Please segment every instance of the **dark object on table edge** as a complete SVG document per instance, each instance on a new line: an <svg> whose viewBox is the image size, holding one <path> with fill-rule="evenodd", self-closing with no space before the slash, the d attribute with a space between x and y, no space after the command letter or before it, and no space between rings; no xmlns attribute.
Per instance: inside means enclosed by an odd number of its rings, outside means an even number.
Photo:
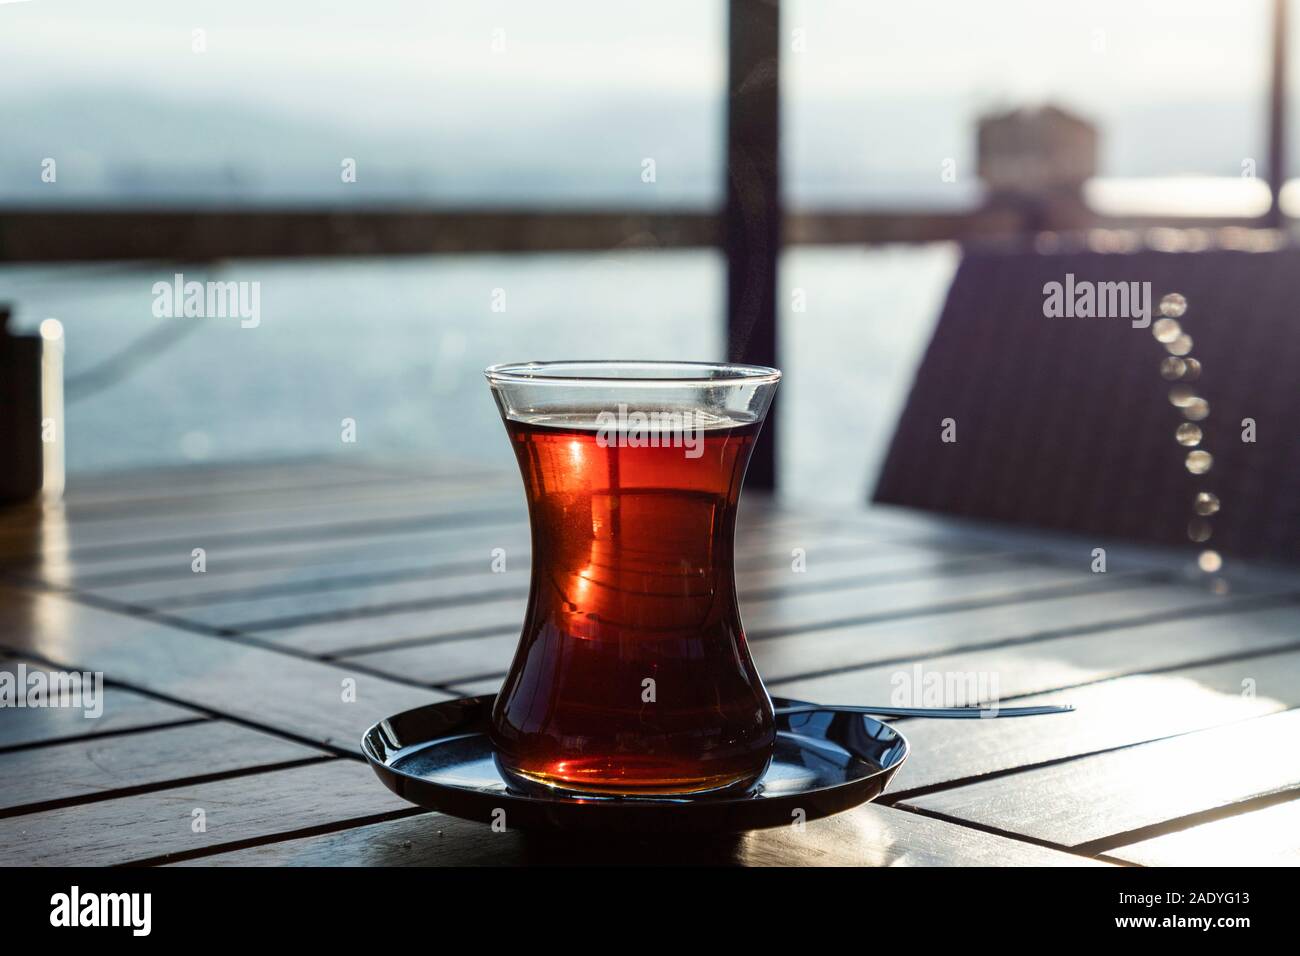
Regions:
<svg viewBox="0 0 1300 956"><path fill-rule="evenodd" d="M11 313L8 305L0 304L0 407L6 411L0 419L0 457L7 463L0 471L0 504L31 500L41 491L43 481L42 422L42 339L38 336L18 335L6 329Z"/></svg>

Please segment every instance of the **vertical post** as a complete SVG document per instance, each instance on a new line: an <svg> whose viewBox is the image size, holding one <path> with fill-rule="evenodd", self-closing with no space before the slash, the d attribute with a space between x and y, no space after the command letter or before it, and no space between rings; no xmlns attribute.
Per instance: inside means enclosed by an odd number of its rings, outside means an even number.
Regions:
<svg viewBox="0 0 1300 956"><path fill-rule="evenodd" d="M779 0L729 0L729 47L727 117L727 186L724 232L728 274L727 289L728 355L730 361L777 366L777 324L776 305L777 263L781 237L781 218L778 175L779 161ZM772 408L746 474L751 488L774 489L776 481L777 409Z"/></svg>
<svg viewBox="0 0 1300 956"><path fill-rule="evenodd" d="M1285 116L1287 69L1287 0L1273 0L1272 33L1272 71L1270 88L1268 142L1268 164L1267 173L1272 199L1267 219L1268 225L1275 228L1281 227L1283 219L1279 201L1286 174Z"/></svg>

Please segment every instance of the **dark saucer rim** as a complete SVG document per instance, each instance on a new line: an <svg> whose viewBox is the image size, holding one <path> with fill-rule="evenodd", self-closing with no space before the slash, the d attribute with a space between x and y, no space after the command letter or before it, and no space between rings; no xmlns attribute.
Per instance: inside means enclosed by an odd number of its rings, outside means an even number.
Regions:
<svg viewBox="0 0 1300 956"><path fill-rule="evenodd" d="M910 744L898 729L866 715L842 716L859 722L867 737L878 745L886 762L825 735L831 720L821 720L823 732L805 733L805 724L816 730L808 714L798 730L779 717L779 733L803 747L801 740L833 742L873 770L858 776L814 788L776 794L759 792L691 798L542 796L510 790L488 791L451 783L444 783L395 768L395 761L442 741L466 736L464 729L403 743L395 739L392 725L431 718L460 719L467 708L479 713L490 710L495 693L434 702L387 717L371 726L361 738L362 752L376 774L392 792L415 805L465 819L492 822L494 812L504 810L512 828L529 829L626 831L737 831L791 824L789 810L801 810L808 821L833 814L879 797L910 754ZM777 707L806 703L788 698L772 698Z"/></svg>

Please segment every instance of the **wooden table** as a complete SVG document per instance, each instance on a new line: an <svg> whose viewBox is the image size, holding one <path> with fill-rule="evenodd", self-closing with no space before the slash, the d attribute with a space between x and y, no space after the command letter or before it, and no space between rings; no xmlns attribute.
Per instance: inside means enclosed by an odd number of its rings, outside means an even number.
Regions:
<svg viewBox="0 0 1300 956"><path fill-rule="evenodd" d="M1149 554L1109 545L1106 574L1091 571L1093 542L1000 531L883 508L836 514L786 509L749 494L739 523L737 561L742 610L759 668L773 694L832 702L888 701L900 680L966 674L1006 702L1071 701L1079 713L1061 717L971 722L899 721L914 753L878 803L807 825L703 841L592 841L504 832L412 808L386 791L359 756L361 732L381 717L434 700L495 690L513 652L527 588L528 540L518 476L410 466L301 462L288 464L145 472L80 482L57 512L0 514L0 670L46 668L104 673L104 715L94 720L68 708L0 709L0 864L492 864L540 861L733 862L752 864L1143 864L1300 863L1300 572L1256 573L1234 577L1229 595L1214 594L1179 570L1190 555ZM806 552L806 572L792 570L794 548ZM505 549L506 569L491 570L496 548ZM195 549L203 549L206 571L194 571Z"/></svg>

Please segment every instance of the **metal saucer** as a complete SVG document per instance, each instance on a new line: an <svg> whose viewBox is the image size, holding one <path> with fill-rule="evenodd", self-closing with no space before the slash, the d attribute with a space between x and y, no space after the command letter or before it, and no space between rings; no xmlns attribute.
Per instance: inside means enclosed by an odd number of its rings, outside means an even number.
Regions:
<svg viewBox="0 0 1300 956"><path fill-rule="evenodd" d="M511 791L498 773L486 731L495 694L432 704L397 714L371 727L362 738L363 752L380 779L397 795L417 805L467 819L491 823L502 816L508 829L629 832L729 832L787 825L798 819L810 820L840 812L875 798L883 791L908 754L909 746L899 731L869 716L822 712L777 717L778 738L771 766L755 790L742 795L682 799L533 796ZM803 703L782 698L772 698L777 707Z"/></svg>

